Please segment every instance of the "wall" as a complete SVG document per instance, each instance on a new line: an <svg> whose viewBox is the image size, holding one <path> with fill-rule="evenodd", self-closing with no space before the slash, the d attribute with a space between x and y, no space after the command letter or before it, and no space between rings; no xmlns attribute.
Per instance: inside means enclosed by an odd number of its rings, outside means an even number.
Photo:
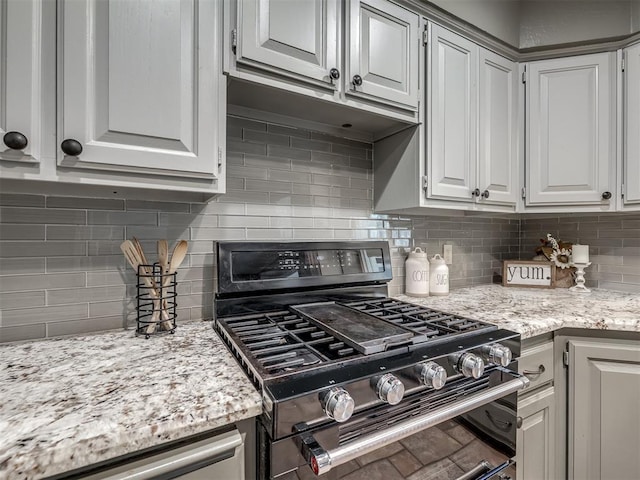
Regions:
<svg viewBox="0 0 640 480"><path fill-rule="evenodd" d="M474 25L509 44L518 47L520 40L520 0L430 0L430 2L450 13Z"/></svg>
<svg viewBox="0 0 640 480"><path fill-rule="evenodd" d="M392 247L394 278L390 290L392 295L403 291L404 249L414 244L426 247L431 255L441 251L445 242L454 244L454 264L451 269L451 288L491 282L503 258L515 258L519 252L518 220L475 217L416 217L377 215L372 213L372 153L370 145L307 131L230 117L228 121L228 193L209 204L158 202L115 199L76 198L39 195L0 194L0 342L79 333L123 327L133 319L134 272L125 262L119 246L123 239L137 236L151 257L159 238L188 240L190 253L179 273L179 321L212 317L213 240L247 239L252 240L386 239Z"/></svg>
<svg viewBox="0 0 640 480"><path fill-rule="evenodd" d="M577 42L621 36L640 31L640 0L428 0L433 4L479 28L513 46L521 48L529 48Z"/></svg>
<svg viewBox="0 0 640 480"><path fill-rule="evenodd" d="M636 0L586 0L582 1L568 0L522 0L520 11L520 48L527 48L558 44L577 42L628 35L633 32L631 19L632 5Z"/></svg>
<svg viewBox="0 0 640 480"><path fill-rule="evenodd" d="M640 213L633 214L615 214L579 216L575 215L532 217L523 217L521 224L522 259L530 258L534 253L536 246L540 245L539 238L546 238L547 233L551 233L558 240L589 245L591 266L587 268L585 277L588 286L636 293L640 293Z"/></svg>

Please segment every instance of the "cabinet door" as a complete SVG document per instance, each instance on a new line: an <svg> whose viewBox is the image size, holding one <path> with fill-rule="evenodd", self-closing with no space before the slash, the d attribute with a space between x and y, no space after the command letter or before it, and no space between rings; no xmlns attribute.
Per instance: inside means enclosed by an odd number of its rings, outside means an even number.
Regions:
<svg viewBox="0 0 640 480"><path fill-rule="evenodd" d="M4 142L0 150L0 159L18 161L24 163L38 163L40 158L41 81L42 60L41 62L42 0L0 0L0 136L4 139L6 132L16 132L22 135L27 142L24 148L10 148ZM10 142L12 146L19 147L19 144Z"/></svg>
<svg viewBox="0 0 640 480"><path fill-rule="evenodd" d="M479 62L479 115L478 164L478 184L481 194L478 200L482 203L507 203L514 204L517 200L518 171L517 140L517 64L480 47Z"/></svg>
<svg viewBox="0 0 640 480"><path fill-rule="evenodd" d="M623 181L625 186L624 199L625 204L640 204L640 43L624 50L625 67L624 76L624 92L623 96L624 114L624 129L623 133L624 153Z"/></svg>
<svg viewBox="0 0 640 480"><path fill-rule="evenodd" d="M430 101L431 121L430 156L428 160L430 168L428 193L430 197L437 197L468 201L472 201L471 191L476 188L476 130L477 118L476 89L478 47L462 37L436 25L432 25L430 47L430 72L431 84Z"/></svg>
<svg viewBox="0 0 640 480"><path fill-rule="evenodd" d="M220 17L216 13L218 2L186 0L159 0L140 2L85 0L66 0L60 3L59 50L59 145L65 139L76 139L82 146L82 154L75 156L58 151L58 165L185 176L216 177L223 152L218 150L219 130L218 115L222 108L220 90Z"/></svg>
<svg viewBox="0 0 640 480"><path fill-rule="evenodd" d="M516 441L516 467L518 480L549 480L553 478L555 465L554 459L555 453L554 446L555 400L554 389L551 387L538 393L519 399L518 410L518 427Z"/></svg>
<svg viewBox="0 0 640 480"><path fill-rule="evenodd" d="M533 62L527 66L526 106L527 116L527 172L528 184L527 205L593 204L614 205L614 200L603 200L603 193L613 191L616 152L615 143L615 56L611 53L597 54Z"/></svg>
<svg viewBox="0 0 640 480"><path fill-rule="evenodd" d="M338 21L337 0L238 0L238 17L237 62L250 64L263 68L271 69L302 80L308 80L333 85L335 80L330 77L330 69L340 69L338 51Z"/></svg>
<svg viewBox="0 0 640 480"><path fill-rule="evenodd" d="M419 15L386 0L352 0L350 4L350 9L348 22L349 68L345 81L349 86L349 93L366 95L417 109L418 103L420 32L420 19Z"/></svg>
<svg viewBox="0 0 640 480"><path fill-rule="evenodd" d="M640 479L640 349L637 342L619 343L614 342L571 340L569 344L569 380L568 393L569 397L568 466L569 478L582 479Z"/></svg>

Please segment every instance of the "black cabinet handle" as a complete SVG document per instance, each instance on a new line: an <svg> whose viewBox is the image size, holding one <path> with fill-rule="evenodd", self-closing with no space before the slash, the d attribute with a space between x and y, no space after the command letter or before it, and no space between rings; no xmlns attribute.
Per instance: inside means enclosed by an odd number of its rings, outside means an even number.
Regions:
<svg viewBox="0 0 640 480"><path fill-rule="evenodd" d="M340 78L340 73L338 69L334 68L331 68L329 74L331 78L331 79L336 80Z"/></svg>
<svg viewBox="0 0 640 480"><path fill-rule="evenodd" d="M611 199L612 195L611 192L607 191L606 191L602 193L602 199L607 200Z"/></svg>
<svg viewBox="0 0 640 480"><path fill-rule="evenodd" d="M358 86L362 85L363 81L361 76L357 75L354 75L352 81L352 82L354 86Z"/></svg>
<svg viewBox="0 0 640 480"><path fill-rule="evenodd" d="M83 150L82 145L77 140L73 139L65 139L61 144L61 150L67 155L72 156L76 156L80 155Z"/></svg>
<svg viewBox="0 0 640 480"><path fill-rule="evenodd" d="M6 146L11 149L16 150L20 150L24 149L27 145L28 141L27 137L23 134L19 132L15 131L11 131L4 134L3 140Z"/></svg>
<svg viewBox="0 0 640 480"><path fill-rule="evenodd" d="M474 197L480 196L480 192L479 188L475 188L471 193L471 196Z"/></svg>
<svg viewBox="0 0 640 480"><path fill-rule="evenodd" d="M488 190L484 190L486 191L483 191L481 195L483 198L488 199L490 195L490 192Z"/></svg>

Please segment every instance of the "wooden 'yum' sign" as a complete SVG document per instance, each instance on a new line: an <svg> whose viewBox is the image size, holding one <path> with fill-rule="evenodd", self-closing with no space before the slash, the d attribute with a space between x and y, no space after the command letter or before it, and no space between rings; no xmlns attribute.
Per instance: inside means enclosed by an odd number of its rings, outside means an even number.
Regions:
<svg viewBox="0 0 640 480"><path fill-rule="evenodd" d="M555 266L552 262L529 261L503 261L503 286L517 286L526 287L553 288L555 281Z"/></svg>

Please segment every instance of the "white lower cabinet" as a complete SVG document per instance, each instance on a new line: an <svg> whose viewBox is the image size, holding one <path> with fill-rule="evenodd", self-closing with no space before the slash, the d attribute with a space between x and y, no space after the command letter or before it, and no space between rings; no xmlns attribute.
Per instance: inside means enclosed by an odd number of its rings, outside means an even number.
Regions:
<svg viewBox="0 0 640 480"><path fill-rule="evenodd" d="M554 436L555 420L555 398L553 386L518 400L518 418L516 464L517 480L548 480L554 478L555 462Z"/></svg>
<svg viewBox="0 0 640 480"><path fill-rule="evenodd" d="M212 433L204 438L176 442L168 447L160 447L155 451L138 455L134 453L131 460L113 461L113 466L98 467L99 473L91 473L91 466L87 470L87 474L81 477L87 480L156 480L163 479L202 480L206 479L243 480L255 477L255 452L254 448L255 436L254 419L239 422L225 431Z"/></svg>
<svg viewBox="0 0 640 480"><path fill-rule="evenodd" d="M519 393L518 402L516 448L516 462L517 480L550 480L555 478L556 460L555 438L556 434L556 397L553 382L553 339L547 339L541 343L535 339L525 340L521 357L519 361L519 372L527 377L530 381L529 388Z"/></svg>
<svg viewBox="0 0 640 480"><path fill-rule="evenodd" d="M640 479L640 338L626 340L592 339L569 339L567 343L568 357L568 439L567 470L569 479L612 480Z"/></svg>

